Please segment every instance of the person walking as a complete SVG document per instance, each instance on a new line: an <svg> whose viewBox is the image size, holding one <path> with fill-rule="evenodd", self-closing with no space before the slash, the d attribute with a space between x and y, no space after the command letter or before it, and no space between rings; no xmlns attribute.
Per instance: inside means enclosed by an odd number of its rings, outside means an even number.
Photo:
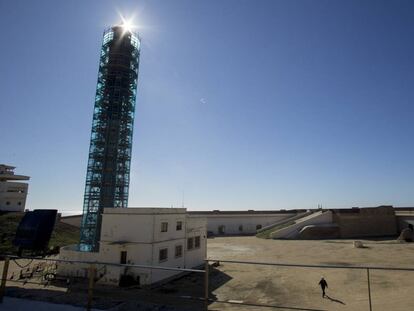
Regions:
<svg viewBox="0 0 414 311"><path fill-rule="evenodd" d="M322 290L322 298L326 297L325 296L325 288L328 288L328 284L324 278L323 276L319 282L319 284Z"/></svg>

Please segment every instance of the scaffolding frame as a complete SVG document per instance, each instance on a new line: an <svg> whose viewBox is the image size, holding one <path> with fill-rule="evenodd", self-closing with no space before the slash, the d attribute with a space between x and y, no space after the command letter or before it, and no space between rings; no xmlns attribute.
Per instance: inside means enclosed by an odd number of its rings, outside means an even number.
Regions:
<svg viewBox="0 0 414 311"><path fill-rule="evenodd" d="M99 242L103 209L107 207L126 208L128 204L131 156L135 107L140 51L140 39L138 35L119 26L114 26L104 31L100 57L90 142L84 197L79 250L84 251L99 251Z"/></svg>

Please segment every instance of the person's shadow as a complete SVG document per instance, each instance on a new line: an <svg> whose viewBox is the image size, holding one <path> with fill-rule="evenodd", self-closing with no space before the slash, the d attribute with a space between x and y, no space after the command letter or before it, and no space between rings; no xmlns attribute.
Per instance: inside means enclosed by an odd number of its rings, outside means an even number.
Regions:
<svg viewBox="0 0 414 311"><path fill-rule="evenodd" d="M327 295L325 295L326 298L333 302L339 303L345 305L346 305L344 302L338 299L335 299Z"/></svg>

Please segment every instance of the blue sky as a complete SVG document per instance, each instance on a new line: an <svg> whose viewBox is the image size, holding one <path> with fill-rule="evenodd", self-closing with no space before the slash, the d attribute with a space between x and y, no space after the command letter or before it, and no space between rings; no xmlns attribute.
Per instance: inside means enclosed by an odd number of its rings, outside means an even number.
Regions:
<svg viewBox="0 0 414 311"><path fill-rule="evenodd" d="M392 203L396 206L413 206L414 172L414 117L414 1L396 1L225 0L119 1L4 1L0 2L0 24L2 31L0 54L0 162L17 166L17 173L31 175L27 208L57 208L64 212L81 210L100 47L103 29L120 21L118 11L128 18L135 14L135 22L142 37L142 48L135 124L129 206L181 206L183 199L186 207L193 210L216 209L264 209L332 207L369 206Z"/></svg>

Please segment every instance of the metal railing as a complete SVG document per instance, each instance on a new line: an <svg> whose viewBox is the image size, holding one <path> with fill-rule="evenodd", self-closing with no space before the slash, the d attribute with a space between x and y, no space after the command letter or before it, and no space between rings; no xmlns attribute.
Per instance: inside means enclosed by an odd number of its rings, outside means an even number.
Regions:
<svg viewBox="0 0 414 311"><path fill-rule="evenodd" d="M51 262L87 264L89 265L88 272L88 295L86 307L86 310L90 311L92 307L93 293L95 284L96 268L97 265L112 266L134 268L149 269L180 272L183 273L200 273L204 274L204 297L185 297L191 299L204 300L204 309L208 311L209 295L209 282L208 278L209 274L209 261L206 259L204 264L205 270L159 266L128 264L121 264L109 262L87 261L73 260L69 260L54 258L26 257L22 257L10 255L1 256L5 258L0 286L0 303L2 303L5 293L9 267L10 265L10 260L23 259L45 261ZM26 281L25 283L31 283Z"/></svg>
<svg viewBox="0 0 414 311"><path fill-rule="evenodd" d="M204 310L208 310L208 306L210 302L257 307L264 307L278 309L320 311L320 309L302 308L289 306L258 304L228 300L211 299L209 296L209 270L209 262L246 265L267 266L299 268L340 269L365 270L366 274L368 301L369 310L372 311L371 283L370 276L370 270L401 271L414 271L414 268L374 266L360 266L338 265L295 264L287 263L257 262L250 261L211 259L204 259L204 270L198 269L177 268L171 267L128 264L120 264L109 262L86 261L74 260L67 260L55 258L24 257L14 256L2 256L5 258L4 262L0 287L0 304L5 294L9 265L11 260L24 259L46 261L57 263L70 263L87 264L89 265L87 277L88 277L88 293L87 297L86 310L91 310L92 306L92 301L94 293L95 279L97 270L96 266L98 265L148 269L172 271L190 273L199 273L204 275L203 297L183 296L179 298L192 299L204 302Z"/></svg>

